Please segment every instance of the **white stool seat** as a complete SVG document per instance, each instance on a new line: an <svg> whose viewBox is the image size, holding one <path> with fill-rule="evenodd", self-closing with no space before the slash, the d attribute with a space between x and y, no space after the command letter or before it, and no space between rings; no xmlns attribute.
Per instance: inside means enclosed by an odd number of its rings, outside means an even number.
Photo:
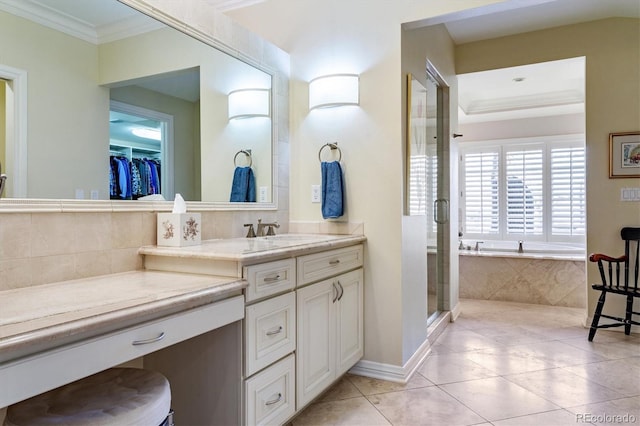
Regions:
<svg viewBox="0 0 640 426"><path fill-rule="evenodd" d="M171 397L169 382L164 376L156 372L132 368L112 368L58 388L13 405L8 408L4 426L49 425L160 425L165 419L170 411Z"/></svg>

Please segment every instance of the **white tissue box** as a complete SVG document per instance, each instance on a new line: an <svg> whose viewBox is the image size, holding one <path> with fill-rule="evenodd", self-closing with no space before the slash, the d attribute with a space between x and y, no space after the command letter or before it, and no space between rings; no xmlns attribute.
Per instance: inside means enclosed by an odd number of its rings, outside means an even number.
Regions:
<svg viewBox="0 0 640 426"><path fill-rule="evenodd" d="M201 213L158 213L157 218L157 246L171 246L176 247L197 245L201 243Z"/></svg>

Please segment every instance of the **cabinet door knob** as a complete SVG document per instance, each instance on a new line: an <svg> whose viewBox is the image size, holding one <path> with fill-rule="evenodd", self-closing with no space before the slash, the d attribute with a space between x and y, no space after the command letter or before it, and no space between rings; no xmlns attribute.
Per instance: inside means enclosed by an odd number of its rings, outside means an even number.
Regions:
<svg viewBox="0 0 640 426"><path fill-rule="evenodd" d="M265 402L265 405L272 405L277 403L282 400L282 393L278 393L277 397L274 399Z"/></svg>
<svg viewBox="0 0 640 426"><path fill-rule="evenodd" d="M280 326L275 330L271 330L266 332L266 335L269 336L278 334L282 332L284 327Z"/></svg>
<svg viewBox="0 0 640 426"><path fill-rule="evenodd" d="M131 345L143 345L157 342L161 340L165 337L165 333L161 332L159 335L153 338L146 339L133 341Z"/></svg>

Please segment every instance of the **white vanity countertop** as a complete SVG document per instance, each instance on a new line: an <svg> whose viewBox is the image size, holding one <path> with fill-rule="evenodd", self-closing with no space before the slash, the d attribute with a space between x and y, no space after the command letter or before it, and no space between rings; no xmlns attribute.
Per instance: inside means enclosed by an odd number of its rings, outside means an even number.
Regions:
<svg viewBox="0 0 640 426"><path fill-rule="evenodd" d="M247 284L244 280L226 277L168 272L148 271L133 271L16 289L0 291L0 363L8 360L60 345L84 339L186 310L241 293Z"/></svg>
<svg viewBox="0 0 640 426"><path fill-rule="evenodd" d="M226 260L235 261L245 264L262 262L279 258L298 256L310 253L357 244L366 240L366 236L360 235L312 234L283 234L273 236L250 238L240 238L205 240L200 245L181 247L145 246L139 249L139 254L157 256L162 256L197 259Z"/></svg>

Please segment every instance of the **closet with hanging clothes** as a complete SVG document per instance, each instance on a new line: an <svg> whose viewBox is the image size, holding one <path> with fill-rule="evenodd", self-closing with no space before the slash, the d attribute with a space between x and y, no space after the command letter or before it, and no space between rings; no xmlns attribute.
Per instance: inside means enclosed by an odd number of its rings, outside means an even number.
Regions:
<svg viewBox="0 0 640 426"><path fill-rule="evenodd" d="M160 153L146 149L139 149L132 147L110 144L110 173L109 178L110 182L110 199L134 200L148 195L161 194L161 181L162 167L160 157Z"/></svg>

